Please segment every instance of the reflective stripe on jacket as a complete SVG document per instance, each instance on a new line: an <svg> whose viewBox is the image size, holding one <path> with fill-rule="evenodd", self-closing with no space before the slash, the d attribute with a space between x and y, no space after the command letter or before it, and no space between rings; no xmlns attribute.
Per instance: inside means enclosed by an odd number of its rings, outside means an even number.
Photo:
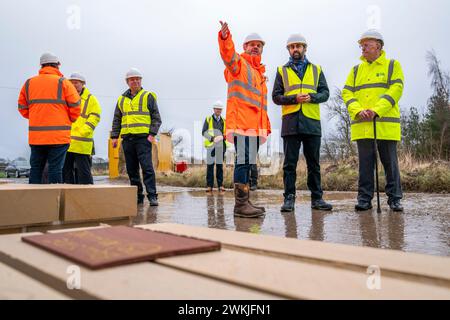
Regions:
<svg viewBox="0 0 450 320"><path fill-rule="evenodd" d="M227 107L226 118L227 119L226 132L227 141L234 142L233 135L238 134L248 136L260 136L263 142L271 132L270 123L267 112L267 92L265 72L265 67L260 63L261 57L253 56L243 53L241 55L237 54L234 45L231 34L223 41L219 32L219 44L221 57L226 67L224 74L228 87Z"/></svg>
<svg viewBox="0 0 450 320"><path fill-rule="evenodd" d="M213 138L220 135L224 135L224 132L219 132L219 130L218 129L214 129L214 127L213 120L214 122L213 116L209 116L205 119L208 125L208 130L206 131L206 135L207 135L212 138ZM212 141L209 139L205 137L204 140L204 145L206 148L210 148L214 146L215 145L214 141ZM224 124L224 128L226 128L226 121L224 118L220 118L222 119ZM227 148L231 144L227 141L225 141L225 145Z"/></svg>
<svg viewBox="0 0 450 320"><path fill-rule="evenodd" d="M123 95L118 98L118 107L122 113L121 126L121 135L130 134L149 134L151 122L151 118L150 111L148 107L148 101L150 93L156 101L156 94L141 89L132 99Z"/></svg>
<svg viewBox="0 0 450 320"><path fill-rule="evenodd" d="M372 63L368 63L364 58L360 58L363 62L353 68L348 76L345 86L342 92L343 99L347 107L351 120L351 140L374 139L373 122L361 120L357 118L358 113L364 110L369 109L377 113L380 117L377 121L377 139L384 140L390 140L401 141L400 115L400 111L398 103L402 95L404 84L404 78L402 69L400 63L395 60L388 60L383 50L381 56Z"/></svg>
<svg viewBox="0 0 450 320"><path fill-rule="evenodd" d="M285 96L312 93L317 93L317 89L319 80L319 76L321 72L321 67L313 64L309 63L302 81L299 77L290 67L282 66L278 68L278 71L282 77L285 90ZM313 103L302 103L304 104L288 105L282 105L282 115L294 113L302 109L303 114L307 117L316 120L320 120L320 108L319 104Z"/></svg>
<svg viewBox="0 0 450 320"><path fill-rule="evenodd" d="M70 134L72 122L76 121L80 114L80 96L70 81L64 78L62 74L57 68L51 67L40 68L39 75L27 80L21 90L18 101L18 108L23 117L29 119L29 145L36 145L70 144Z"/></svg>
<svg viewBox="0 0 450 320"><path fill-rule="evenodd" d="M101 108L96 97L92 95L85 86L81 95L81 102L82 110L80 116L75 123L72 124L71 137L71 143L68 152L90 155L92 155L94 130L100 121L101 112Z"/></svg>

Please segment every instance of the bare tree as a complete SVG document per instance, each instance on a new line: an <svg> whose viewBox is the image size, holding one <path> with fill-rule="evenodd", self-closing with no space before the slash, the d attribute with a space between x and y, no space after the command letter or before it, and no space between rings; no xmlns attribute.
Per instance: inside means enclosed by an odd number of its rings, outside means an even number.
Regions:
<svg viewBox="0 0 450 320"><path fill-rule="evenodd" d="M339 88L335 88L335 92L329 101L325 104L328 109L328 120L335 120L335 126L333 132L324 139L324 151L332 160L344 159L356 155L355 147L351 140L351 120L349 116L347 108L343 100L341 91Z"/></svg>
<svg viewBox="0 0 450 320"><path fill-rule="evenodd" d="M428 103L427 126L428 129L432 138L432 154L441 159L444 158L449 158L450 141L449 127L450 117L450 105L449 101L450 93L450 76L448 72L442 70L440 61L438 60L435 52L432 50L427 52L426 58L428 63L428 74L431 79L431 86L433 90L433 94L430 98Z"/></svg>

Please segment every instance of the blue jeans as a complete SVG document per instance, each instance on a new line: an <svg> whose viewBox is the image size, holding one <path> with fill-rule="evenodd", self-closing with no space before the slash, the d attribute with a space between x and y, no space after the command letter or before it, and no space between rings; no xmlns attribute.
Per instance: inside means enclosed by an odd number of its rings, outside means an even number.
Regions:
<svg viewBox="0 0 450 320"><path fill-rule="evenodd" d="M42 179L44 168L48 161L48 182L51 184L62 183L63 181L62 172L66 154L70 144L63 144L61 145L30 145L31 149L30 164L31 167L29 181L30 184L42 184Z"/></svg>
<svg viewBox="0 0 450 320"><path fill-rule="evenodd" d="M234 173L234 183L248 184L250 179L250 174L251 165L256 163L257 155L259 148L259 137L253 137L247 136L235 135L234 142L236 153Z"/></svg>

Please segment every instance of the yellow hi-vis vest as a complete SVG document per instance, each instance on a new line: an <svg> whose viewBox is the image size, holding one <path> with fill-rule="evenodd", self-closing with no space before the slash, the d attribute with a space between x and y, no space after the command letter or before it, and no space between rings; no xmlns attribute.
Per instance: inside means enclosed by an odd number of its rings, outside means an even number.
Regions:
<svg viewBox="0 0 450 320"><path fill-rule="evenodd" d="M81 97L81 114L72 125L71 130L71 140L68 152L88 155L92 155L94 130L100 121L101 109L98 101L95 96L92 95L86 87L84 87Z"/></svg>
<svg viewBox="0 0 450 320"><path fill-rule="evenodd" d="M208 124L208 129L207 134L212 137L215 137L219 135L219 134L216 134L218 130L215 130L213 127L213 118L212 116L208 116L206 119L206 120ZM209 140L205 138L204 141L204 146L207 148L213 147L215 143L213 142L215 141L209 141ZM223 118L222 118L224 122L224 130L225 132L226 124L226 120ZM228 145L229 147L229 142L225 141L227 147ZM220 134L225 135L226 134L222 133Z"/></svg>
<svg viewBox="0 0 450 320"><path fill-rule="evenodd" d="M311 93L317 93L317 89L319 80L319 76L321 72L321 67L310 63L308 65L302 81L296 73L290 67L282 66L278 68L278 71L282 77L285 92L284 96ZM294 113L302 109L303 114L307 117L316 120L320 120L320 109L319 104L313 103L301 103L303 104L289 105L282 105L282 116L289 114Z"/></svg>
<svg viewBox="0 0 450 320"><path fill-rule="evenodd" d="M385 53L383 50L381 56L370 65L364 58L360 58L363 62L352 69L349 75L345 86L342 92L343 99L348 109L351 120L351 137L352 141L362 139L374 139L373 121L361 120L357 118L358 113L369 108L378 114L380 118L377 118L377 139L401 141L400 112L398 103L402 95L404 78L401 66L398 61L386 59Z"/></svg>
<svg viewBox="0 0 450 320"><path fill-rule="evenodd" d="M148 101L150 93L156 101L156 93L146 91L141 89L133 99L131 99L123 95L118 98L118 106L122 114L121 129L120 135L129 134L149 134L151 122L150 110L148 108Z"/></svg>

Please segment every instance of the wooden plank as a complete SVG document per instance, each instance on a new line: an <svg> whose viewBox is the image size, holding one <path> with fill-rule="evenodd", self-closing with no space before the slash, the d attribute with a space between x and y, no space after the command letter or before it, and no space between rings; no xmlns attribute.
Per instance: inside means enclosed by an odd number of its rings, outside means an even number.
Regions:
<svg viewBox="0 0 450 320"><path fill-rule="evenodd" d="M2 263L0 263L0 300L34 300L38 299L61 300L66 300L70 298L49 287L48 287L36 280L25 275Z"/></svg>
<svg viewBox="0 0 450 320"><path fill-rule="evenodd" d="M68 275L66 271L73 263L22 242L20 239L22 234L0 236L0 261L6 264L15 264L16 268L34 278L38 278L62 293L74 298L125 299L249 299L253 300L278 299L279 296L264 293L216 280L157 264L147 262L95 271L80 267L81 283L81 290L67 290L66 283ZM195 254L196 257L201 259L201 254Z"/></svg>
<svg viewBox="0 0 450 320"><path fill-rule="evenodd" d="M263 235L257 235L248 233L183 225L165 223L159 224L140 225L135 227L158 231L163 231L181 235L191 236L221 242L225 247L275 256L287 257L303 261L362 271L373 265L379 266L384 274L424 279L428 278L448 286L450 279L450 258L402 252L398 251L346 245L304 240L292 239Z"/></svg>
<svg viewBox="0 0 450 320"><path fill-rule="evenodd" d="M399 279L386 276L381 273L380 290L370 290L367 284L369 275L364 272L332 267L268 256L261 254L245 252L227 249L223 249L219 252L213 252L202 255L201 259L193 256L182 256L158 259L157 263L221 280L273 294L295 299L450 299L450 287L443 287L428 283L414 282L404 279Z"/></svg>

